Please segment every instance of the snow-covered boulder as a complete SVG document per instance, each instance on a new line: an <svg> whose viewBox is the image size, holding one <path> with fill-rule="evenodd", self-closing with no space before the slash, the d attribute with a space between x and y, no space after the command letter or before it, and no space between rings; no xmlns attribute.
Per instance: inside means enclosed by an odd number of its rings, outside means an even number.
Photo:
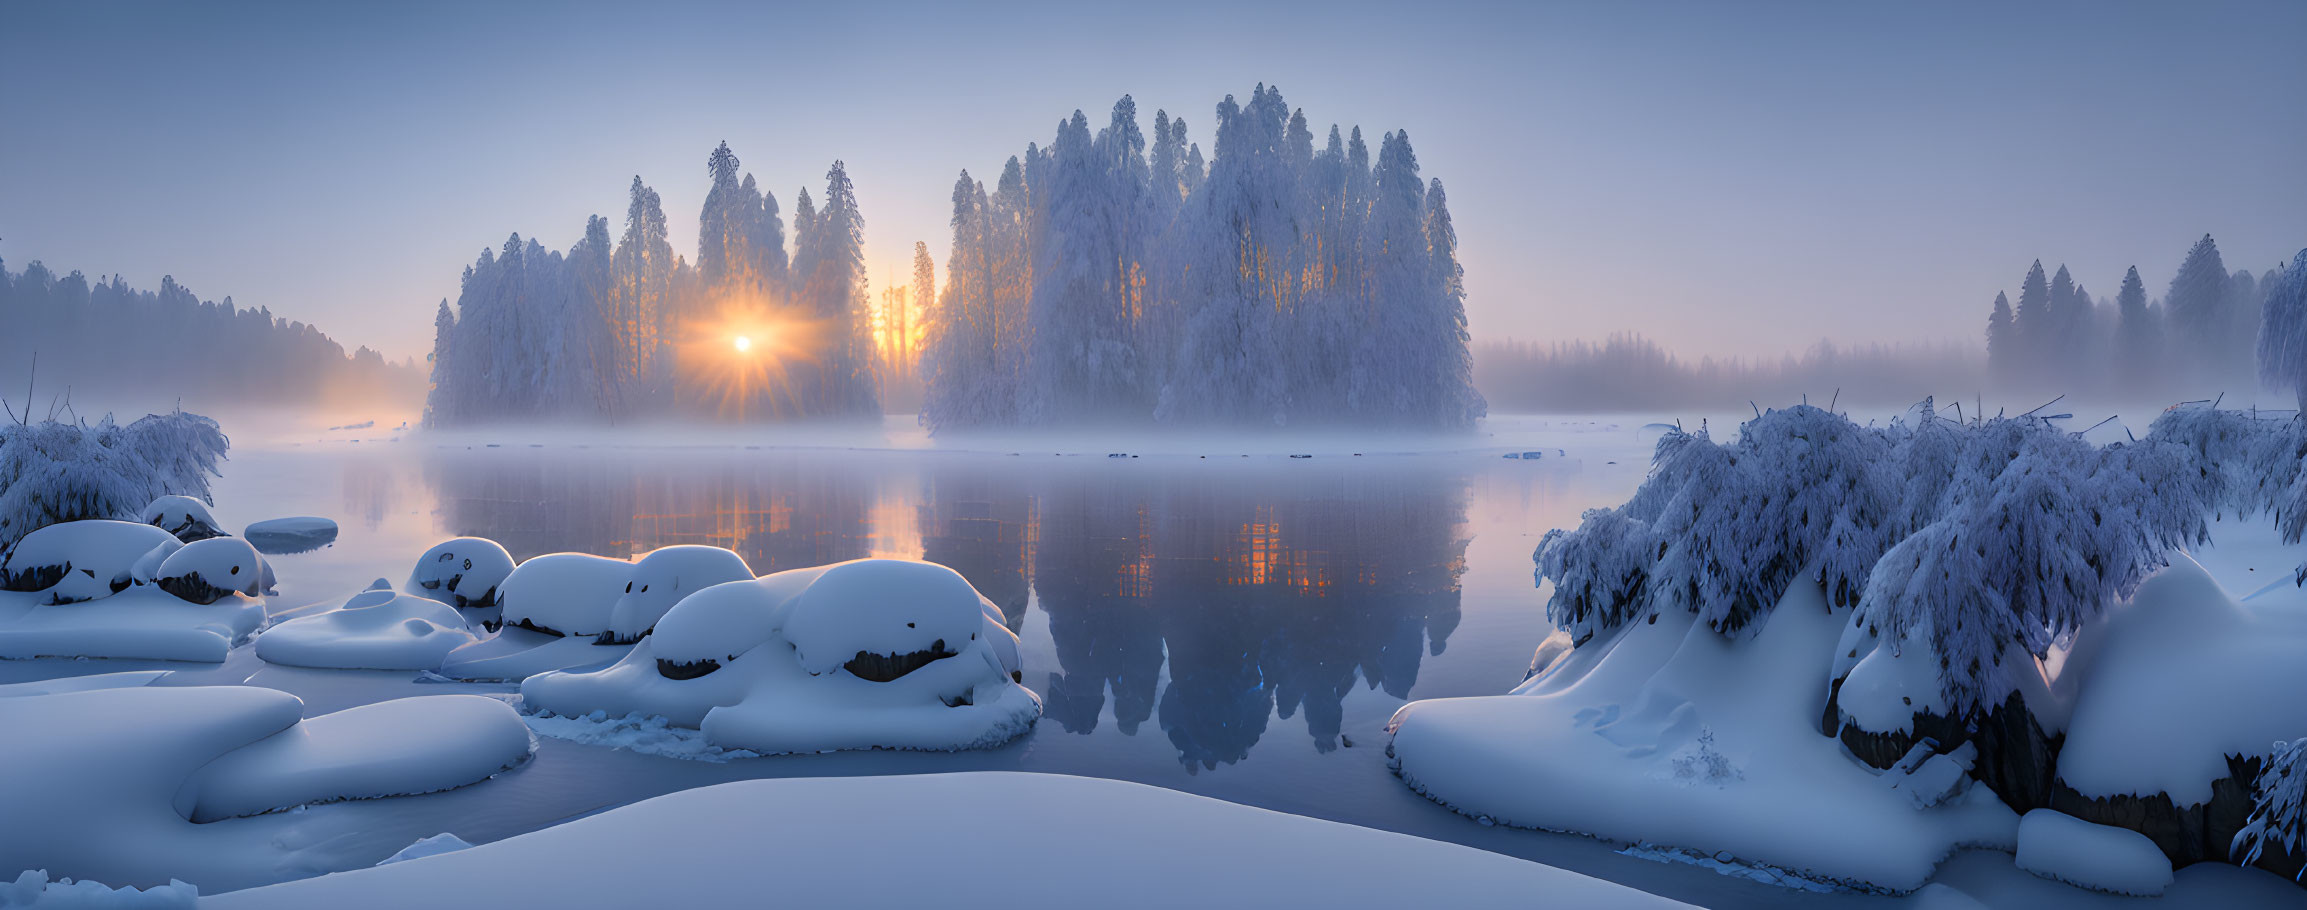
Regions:
<svg viewBox="0 0 2307 910"><path fill-rule="evenodd" d="M375 854L349 861L339 852L371 822L357 813L281 813L268 810L319 803L436 791L474 783L527 760L532 744L519 716L502 702L477 696L432 696L385 702L305 720L302 701L284 692L253 686L157 687L131 685L0 699L0 726L11 733L0 753L0 867L47 870L50 875L145 887L181 878L213 893L375 861Z"/></svg>
<svg viewBox="0 0 2307 910"><path fill-rule="evenodd" d="M2017 867L2039 876L2094 890L2137 896L2159 896L2174 880L2172 864L2151 840L2136 831L2091 823L2044 808L2025 813L2018 830L2015 860Z"/></svg>
<svg viewBox="0 0 2307 910"><path fill-rule="evenodd" d="M265 620L262 562L244 541L218 537L183 545L159 528L130 522L75 522L50 527L23 539L37 557L54 549L78 554L61 559L74 567L65 579L44 592L0 592L0 658L67 657L142 659L221 662L236 643L254 633ZM107 595L92 600L58 596L78 584L98 585ZM150 547L139 555L127 555L136 547Z"/></svg>
<svg viewBox="0 0 2307 910"><path fill-rule="evenodd" d="M2065 671L2076 675L2073 713L2060 754L2051 807L2082 820L2138 829L2181 866L2204 860L2227 861L2253 809L2253 783L2276 744L2307 729L2307 612L2279 603L2260 609L2239 604L2193 559L2175 555L2171 566L2141 586L2130 601L2111 611L2102 629L2079 641Z"/></svg>
<svg viewBox="0 0 2307 910"><path fill-rule="evenodd" d="M156 498L140 512L138 521L164 530L182 542L188 543L227 535L210 511L207 504L196 498L182 495L170 495Z"/></svg>
<svg viewBox="0 0 2307 910"><path fill-rule="evenodd" d="M452 649L478 641L456 609L434 600L395 593L385 579L379 579L366 590L351 597L337 609L287 620L261 633L255 641L256 655L267 662L294 666L348 669L406 670L437 670Z"/></svg>
<svg viewBox="0 0 2307 910"><path fill-rule="evenodd" d="M657 549L643 556L633 566L624 592L612 606L607 638L611 643L630 644L647 635L671 607L689 594L717 584L754 578L753 572L741 556L725 548L697 545L679 545Z"/></svg>
<svg viewBox="0 0 2307 910"><path fill-rule="evenodd" d="M442 664L441 673L457 679L518 681L543 671L609 664L623 657L630 648L605 637L612 611L633 573L634 563L580 553L557 553L539 556L521 563L498 587L501 628L495 636L452 651Z"/></svg>
<svg viewBox="0 0 2307 910"><path fill-rule="evenodd" d="M1016 641L989 603L952 569L930 563L873 558L791 571L710 587L679 601L621 661L605 669L535 675L522 685L525 704L554 715L663 716L676 725L700 728L711 745L766 754L872 748L943 750L988 747L1006 742L1028 729L1042 709L1038 698L1016 682Z"/></svg>
<svg viewBox="0 0 2307 910"><path fill-rule="evenodd" d="M1964 845L2011 846L2018 819L1985 788L1972 787L1924 809L1906 788L1850 760L1839 743L1818 733L1827 680L1844 624L1815 582L1794 584L1751 637L1724 637L1687 610L1667 610L1597 635L1506 695L1414 701L1396 713L1390 750L1403 780L1422 794L1467 815L1507 825L1584 833L1620 842L1657 844L1790 872L1814 879L1902 893L1922 886L1947 854Z"/></svg>
<svg viewBox="0 0 2307 910"><path fill-rule="evenodd" d="M339 528L333 520L319 517L302 516L271 519L252 523L244 529L243 536L262 553L280 555L309 552L332 544L338 536Z"/></svg>
<svg viewBox="0 0 2307 910"><path fill-rule="evenodd" d="M901 902L873 884L902 869L906 880L984 887L987 864L1002 855L1034 856L1034 874L1004 878L994 891L951 900L956 906L1073 907L1092 894L1098 907L1130 910L1221 904L1248 907L1407 907L1496 905L1520 900L1601 910L1678 907L1674 901L1556 868L1447 843L1259 809L1146 785L1067 775L982 771L978 773L756 780L685 790L504 840L406 862L203 898L215 910L365 906L754 906L772 894L781 906L845 906ZM516 875L530 869L615 870L615 874ZM1082 836L1082 818L1099 819L1097 836ZM1148 874L1147 857L1159 855L1159 874Z"/></svg>
<svg viewBox="0 0 2307 910"><path fill-rule="evenodd" d="M150 525L111 520L88 520L59 523L38 529L24 536L0 563L0 588L10 592L44 592L44 603L69 603L102 598L130 586L137 563L157 548L180 544L171 534Z"/></svg>
<svg viewBox="0 0 2307 910"><path fill-rule="evenodd" d="M402 590L408 593L437 600L466 611L477 622L493 624L498 620L498 588L514 570L514 560L500 544L483 538L460 537L435 545L420 556Z"/></svg>
<svg viewBox="0 0 2307 910"><path fill-rule="evenodd" d="M220 537L205 539L186 544L169 555L158 568L154 582L161 590L192 603L209 604L233 594L256 598L265 592L265 569L260 555L244 540Z"/></svg>

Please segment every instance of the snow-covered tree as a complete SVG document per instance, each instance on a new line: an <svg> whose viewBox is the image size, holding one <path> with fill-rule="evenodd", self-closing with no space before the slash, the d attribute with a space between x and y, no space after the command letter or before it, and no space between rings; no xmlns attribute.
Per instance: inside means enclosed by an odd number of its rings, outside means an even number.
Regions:
<svg viewBox="0 0 2307 910"><path fill-rule="evenodd" d="M2173 279L2164 299L2169 324L2182 364L2192 372L2201 373L2215 369L2226 322L2230 279L2215 242L2207 233L2190 250Z"/></svg>
<svg viewBox="0 0 2307 910"><path fill-rule="evenodd" d="M210 481L230 444L215 421L196 414L174 411L144 417L120 427L108 413L97 425L49 420L33 421L25 416L0 424L0 556L30 531L55 523L87 519L134 520L146 505L164 495L185 495L210 503Z"/></svg>
<svg viewBox="0 0 2307 910"><path fill-rule="evenodd" d="M2302 856L2302 838L2307 835L2307 737L2278 744L2253 783L2254 806L2244 826L2235 835L2230 846L2231 855L2239 865L2254 865L2272 848L2293 857Z"/></svg>
<svg viewBox="0 0 2307 910"><path fill-rule="evenodd" d="M1998 292L1991 310L1986 333L1986 340L1990 369L1998 381L2007 382L2015 375L2019 353L2012 309L2005 293Z"/></svg>
<svg viewBox="0 0 2307 910"><path fill-rule="evenodd" d="M2291 390L2303 411L2307 409L2307 250L2302 250L2283 273L2266 283L2257 342L2257 362L2261 381L2271 388Z"/></svg>

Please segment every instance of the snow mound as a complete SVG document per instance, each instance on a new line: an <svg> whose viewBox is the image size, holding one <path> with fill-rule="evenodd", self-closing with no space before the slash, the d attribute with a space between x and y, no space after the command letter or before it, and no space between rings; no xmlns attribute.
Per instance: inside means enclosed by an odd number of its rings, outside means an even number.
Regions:
<svg viewBox="0 0 2307 910"><path fill-rule="evenodd" d="M123 888L115 889L97 882L66 879L49 882L45 870L26 870L13 882L0 882L0 907L28 907L49 910L191 910L197 905L198 889L184 882L175 880L149 889Z"/></svg>
<svg viewBox="0 0 2307 910"><path fill-rule="evenodd" d="M131 522L100 520L62 522L37 529L21 538L0 565L0 588L10 592L39 592L47 595L41 601L53 604L80 602L109 596L138 580L133 570L141 559L158 548L181 544L174 537L157 527ZM149 581L156 566L141 578Z"/></svg>
<svg viewBox="0 0 2307 910"><path fill-rule="evenodd" d="M196 498L182 495L170 495L156 498L140 512L138 521L159 528L185 543L217 537L227 536L204 502Z"/></svg>
<svg viewBox="0 0 2307 910"><path fill-rule="evenodd" d="M503 608L502 623L508 629L517 627L559 637L597 636L609 628L610 616L636 566L627 561L579 553L554 553L523 561L505 580L499 589L498 604Z"/></svg>
<svg viewBox="0 0 2307 910"><path fill-rule="evenodd" d="M453 834L443 833L420 839L375 865L381 866L470 848L472 845Z"/></svg>
<svg viewBox="0 0 2307 910"><path fill-rule="evenodd" d="M1508 695L1412 702L1394 716L1391 752L1403 780L1419 792L1464 814L1516 826L1582 833L1622 843L1668 845L1745 866L1769 866L1809 879L1903 893L1923 886L1941 860L1961 845L2010 846L2018 819L1985 788L1972 787L1927 810L1908 791L1848 758L1839 742L1818 733L1828 675L1844 625L1815 584L1798 583L1771 609L1752 638L1727 639L1684 610L1658 611L1655 620L1629 623L1574 649Z"/></svg>
<svg viewBox="0 0 2307 910"><path fill-rule="evenodd" d="M421 555L401 590L443 602L471 613L476 620L493 623L497 618L498 588L514 569L514 560L500 544L483 538L460 537L437 544Z"/></svg>
<svg viewBox="0 0 2307 910"><path fill-rule="evenodd" d="M2016 866L2036 875L2089 889L2136 896L2159 896L2174 880L2171 862L2149 838L2135 831L2087 822L2046 808L2029 811L2021 820L2017 833Z"/></svg>
<svg viewBox="0 0 2307 910"><path fill-rule="evenodd" d="M211 604L235 594L254 598L266 592L265 574L261 557L246 541L230 538L210 538L183 545L165 558L157 570L154 585L183 600L199 604Z"/></svg>
<svg viewBox="0 0 2307 910"><path fill-rule="evenodd" d="M533 744L518 714L502 701L478 695L437 695L373 703L306 720L268 738L220 756L186 780L176 799L176 808L197 823L258 814L314 803L436 792L465 785L526 762Z"/></svg>
<svg viewBox="0 0 2307 910"><path fill-rule="evenodd" d="M596 711L582 717L539 715L525 718L533 732L561 740L627 750L637 753L718 763L744 758L758 758L760 754L745 750L722 749L707 742L701 731L671 725L666 718L630 714L616 718L607 717L605 711Z"/></svg>
<svg viewBox="0 0 2307 910"><path fill-rule="evenodd" d="M2165 793L2181 808L2212 799L2213 782L2231 775L2227 756L2266 757L2276 742L2296 738L2307 726L2307 651L2307 610L2275 607L2259 611L2239 605L2192 558L2174 553L2169 567L2143 584L2130 601L2111 610L2092 651L2077 650L2068 671L2080 674L2073 711L2057 767L2058 778L2087 798Z"/></svg>
<svg viewBox="0 0 2307 910"><path fill-rule="evenodd" d="M0 753L0 864L109 883L151 886L179 876L211 890L245 887L324 870L341 861L339 844L363 828L356 814L278 813L242 819L231 816L305 804L439 790L477 782L529 755L528 731L507 705L477 696L434 696L381 703L305 720L302 701L282 691L250 686L175 687L140 685L0 699L0 728L11 732ZM195 818L225 820L196 825Z"/></svg>
<svg viewBox="0 0 2307 910"><path fill-rule="evenodd" d="M450 679L462 681L517 682L546 671L589 668L611 664L627 656L632 646L601 645L596 637L557 636L524 628L507 626L495 635L450 651L437 672Z"/></svg>
<svg viewBox="0 0 2307 910"><path fill-rule="evenodd" d="M335 522L327 518L304 516L272 519L252 523L244 529L243 536L262 553L280 555L308 552L330 545L337 539L339 528Z"/></svg>
<svg viewBox="0 0 2307 910"><path fill-rule="evenodd" d="M1002 878L999 892L964 896L957 903L1029 907L1073 906L1092 894L1103 908L1169 908L1220 903L1233 906L1420 907L1540 896L1563 907L1628 908L1683 906L1664 898L1543 865L1451 844L1264 810L1139 784L1059 775L982 771L978 773L743 781L677 792L520 836L424 859L203 898L203 906L224 910L345 906L753 906L769 895L792 906L844 906L901 901L882 886L897 869L912 882L978 883L1005 857L1034 856L1035 874ZM514 875L520 869L616 870L616 874ZM1082 818L1100 819L1098 836L1082 836ZM1160 856L1160 874L1146 875L1148 856Z"/></svg>
<svg viewBox="0 0 2307 910"><path fill-rule="evenodd" d="M1016 639L999 620L1000 614L957 573L933 563L872 559L797 570L710 587L680 601L617 663L601 670L537 674L521 686L525 704L541 712L569 717L659 717L674 726L698 729L714 747L770 754L876 748L951 750L997 746L1025 732L1042 713L1039 698L1016 682Z"/></svg>
<svg viewBox="0 0 2307 910"><path fill-rule="evenodd" d="M159 584L135 584L114 595L94 601L56 605L41 602L44 594L0 592L0 658L77 657L222 662L233 646L255 632L266 618L263 600L237 592L223 592L206 603L183 600ZM198 572L188 569L184 580L168 586L187 591ZM240 543L220 538L199 543Z"/></svg>
<svg viewBox="0 0 2307 910"><path fill-rule="evenodd" d="M633 565L625 591L612 606L608 633L612 641L629 644L648 634L671 607L687 595L719 583L752 579L754 574L741 556L727 549L697 545L664 546L645 555Z"/></svg>
<svg viewBox="0 0 2307 910"><path fill-rule="evenodd" d="M430 670L438 668L452 650L477 640L455 608L434 600L395 593L384 579L378 579L370 588L347 599L339 608L282 622L259 635L255 641L256 655L269 663L318 668L396 670Z"/></svg>

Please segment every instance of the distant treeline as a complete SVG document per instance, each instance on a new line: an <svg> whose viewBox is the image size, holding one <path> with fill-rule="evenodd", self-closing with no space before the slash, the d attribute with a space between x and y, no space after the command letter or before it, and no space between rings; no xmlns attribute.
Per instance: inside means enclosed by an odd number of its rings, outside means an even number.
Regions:
<svg viewBox="0 0 2307 910"><path fill-rule="evenodd" d="M1802 354L1775 359L1680 359L1649 339L1632 333L1614 335L1600 344L1580 341L1544 345L1510 341L1474 345L1474 374L1477 387L1498 412L1559 413L1649 410L1663 408L1743 409L1751 401L1780 403L1800 401L1807 395L1824 403L1837 397L1844 404L1904 405L1929 394L1957 394L1981 389L1986 358L1980 349L1958 345L1896 345L1838 346L1823 340Z"/></svg>
<svg viewBox="0 0 2307 910"><path fill-rule="evenodd" d="M68 393L76 411L93 419L105 410L158 407L178 399L189 405L414 402L424 393L424 374L411 362L389 363L377 352L362 346L351 353L311 325L274 316L267 308L238 308L230 298L205 302L167 276L157 291L133 289L120 276L92 280L77 270L60 277L36 260L13 275L0 263L0 383L17 390L33 379L37 354L35 418L46 416L52 399L59 410Z"/></svg>

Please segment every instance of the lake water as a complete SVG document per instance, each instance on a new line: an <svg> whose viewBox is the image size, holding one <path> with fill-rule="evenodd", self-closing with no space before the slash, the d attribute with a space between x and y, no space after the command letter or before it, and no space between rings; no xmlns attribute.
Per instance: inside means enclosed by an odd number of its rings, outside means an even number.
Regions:
<svg viewBox="0 0 2307 910"><path fill-rule="evenodd" d="M442 830L481 843L674 790L739 778L1006 769L1109 777L1506 852L1714 906L1778 906L1860 902L1856 896L1802 894L1634 857L1582 837L1483 827L1414 795L1385 769L1385 721L1409 699L1498 694L1522 680L1535 646L1549 633L1529 555L1545 529L1574 524L1581 510L1620 503L1641 479L1648 446L1641 420L1526 421L1507 433L1409 455L1325 445L1309 457L1178 443L1119 458L1106 451L756 445L733 441L691 446L456 440L377 432L236 450L216 488L217 514L235 528L255 519L306 514L335 518L343 530L333 547L275 559L281 581L275 613L341 600L378 576L398 583L424 548L450 535L493 537L519 558L570 550L624 557L669 544L711 544L740 552L758 574L867 556L929 559L955 568L1001 608L1022 642L1023 682L1044 698L1047 712L1031 733L1000 749L967 753L857 753L700 763L543 738L536 760L499 778L445 794L313 808L364 814L367 831L346 855L384 854ZM298 693L312 715L388 698L456 691L510 692L509 686L416 683L410 675L268 667L243 647L224 666L184 671L179 682L248 682ZM122 662L36 662L0 667L8 680L122 668ZM1500 457L1526 447L1545 453L1535 461ZM1104 822L1080 819L1086 837Z"/></svg>

